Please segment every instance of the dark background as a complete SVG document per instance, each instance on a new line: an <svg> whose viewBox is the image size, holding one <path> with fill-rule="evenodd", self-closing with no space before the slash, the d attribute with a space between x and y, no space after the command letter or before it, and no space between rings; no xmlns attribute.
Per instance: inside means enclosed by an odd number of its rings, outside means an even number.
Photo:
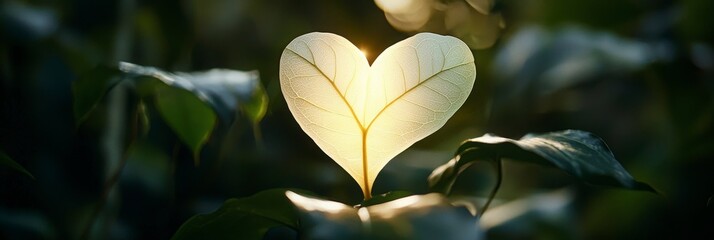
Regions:
<svg viewBox="0 0 714 240"><path fill-rule="evenodd" d="M301 188L349 205L361 202L359 186L303 133L288 111L279 88L278 70L280 56L285 46L297 36L314 31L334 32L367 50L370 62L385 48L414 34L397 31L385 18L384 12L372 1L281 1L277 0L245 1L211 0L101 1L85 0L33 1L5 0L0 5L0 149L34 175L36 180L0 167L0 239L76 239L85 233L90 219L95 218L90 237L100 239L168 239L184 221L195 214L213 211L227 198L248 196L262 190L278 187ZM517 139L526 133L576 129L592 132L604 139L624 167L637 179L653 186L662 195L584 185L557 171L536 166L506 163L504 184L494 205L565 187L574 193L567 208L557 210L570 217L551 220L546 213L519 222L505 235L489 233L493 237L628 239L714 238L714 59L713 2L709 0L670 1L532 0L521 1L497 0L493 11L502 14L505 25L492 46L473 50L478 74L474 91L461 109L441 130L421 141L389 163L375 182L374 194L397 190L427 193L426 176L437 166L447 161L460 142L488 132ZM88 121L76 127L72 111L72 81L99 64L108 64L124 61L171 71L198 71L216 68L259 71L270 100L268 111L259 127L261 134L257 138L249 123L241 119L213 135L203 150L200 165L194 167L191 153L158 118L151 122L151 131L129 150L128 161L101 211L94 216L108 177L117 165L107 158L104 143L110 117L106 99ZM487 166L474 165L457 183L455 193L485 196L494 180ZM130 112L135 101L129 92L122 111Z"/></svg>

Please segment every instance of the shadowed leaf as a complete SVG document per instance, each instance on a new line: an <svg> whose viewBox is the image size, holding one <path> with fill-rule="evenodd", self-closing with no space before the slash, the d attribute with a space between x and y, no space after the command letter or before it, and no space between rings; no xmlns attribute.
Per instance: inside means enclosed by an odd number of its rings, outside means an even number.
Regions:
<svg viewBox="0 0 714 240"><path fill-rule="evenodd" d="M475 161L488 161L506 158L520 162L529 162L546 166L555 167L566 172L580 180L590 184L618 187L627 189L657 192L647 184L635 180L618 162L603 140L591 133L577 130L567 130L542 134L529 134L518 140L514 140L487 134L481 137L467 140L460 146L455 157L450 161L434 170L429 177L430 188L434 191L448 193L459 174Z"/></svg>
<svg viewBox="0 0 714 240"><path fill-rule="evenodd" d="M156 68L141 66L129 63L122 62L115 66L99 66L81 77L73 83L74 104L74 115L78 125L84 121L105 95L109 91L118 84L124 82L142 98L155 98L157 109L163 118L181 140L185 144L192 150L197 165L200 151L210 136L218 118L227 123L233 122L236 110L241 109L255 126L262 119L267 108L267 97L265 91L260 83L257 71L239 71L223 69L214 69L206 71L189 73L177 72L173 73L160 70ZM143 114L140 120L147 124L149 119Z"/></svg>
<svg viewBox="0 0 714 240"><path fill-rule="evenodd" d="M269 189L246 198L236 199L229 199L217 210L211 213L196 215L185 222L178 230L172 238L173 240L186 239L262 239L266 232L271 228L281 226L285 226L294 229L298 229L298 214L293 204L289 201L285 195L286 189Z"/></svg>
<svg viewBox="0 0 714 240"><path fill-rule="evenodd" d="M84 74L74 81L72 86L73 96L73 112L77 126L83 123L92 111L106 94L112 88L122 81L125 76L122 72L115 68L103 66L99 66Z"/></svg>
<svg viewBox="0 0 714 240"><path fill-rule="evenodd" d="M379 204L406 197L412 195L410 192L406 191L393 191L378 195L377 196L373 196L372 198L365 200L360 204L359 203L358 207L365 207L373 205Z"/></svg>

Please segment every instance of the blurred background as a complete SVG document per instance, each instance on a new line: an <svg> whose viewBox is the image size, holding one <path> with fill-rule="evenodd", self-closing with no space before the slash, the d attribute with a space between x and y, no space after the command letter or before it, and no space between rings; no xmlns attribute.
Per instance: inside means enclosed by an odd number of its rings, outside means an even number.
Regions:
<svg viewBox="0 0 714 240"><path fill-rule="evenodd" d="M0 239L167 239L184 221L196 214L214 211L228 198L248 196L265 189L280 187L305 189L348 205L361 202L360 187L304 134L290 114L279 89L279 56L293 38L309 32L320 31L340 34L367 52L370 63L387 47L418 32L427 31L458 36L473 49L478 73L475 88L466 103L442 129L422 140L390 162L377 178L373 194L403 189L419 195L427 192L426 178L433 169L449 160L461 141L488 133L519 139L525 133L577 129L592 132L604 139L624 167L637 179L653 186L661 195L583 185L554 169L506 162L504 182L491 212L495 218L506 207L522 209L490 227L487 236L497 239L633 239L714 237L714 29L714 0L631 0L615 1L585 0L415 0L385 1L187 0L179 1L157 0L54 0L4 0L0 5L0 149L34 175L34 179L0 166ZM127 120L136 102L131 92L109 95L85 123L76 126L72 111L72 81L96 66L123 61L170 71L200 71L215 68L258 70L270 102L266 116L256 129L245 120L219 124L201 154L201 165L194 166L191 150L182 145L162 120L151 121L149 133L128 146L126 129L111 127ZM455 195L486 196L494 182L491 166L475 164L455 183ZM119 173L113 189L104 186L113 173ZM128 159L120 172L117 162L122 156Z"/></svg>

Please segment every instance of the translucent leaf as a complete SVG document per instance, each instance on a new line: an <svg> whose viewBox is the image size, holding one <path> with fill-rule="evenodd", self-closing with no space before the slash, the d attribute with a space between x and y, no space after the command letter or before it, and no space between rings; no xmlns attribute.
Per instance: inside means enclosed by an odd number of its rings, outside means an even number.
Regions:
<svg viewBox="0 0 714 240"><path fill-rule="evenodd" d="M657 192L647 184L635 180L616 159L603 140L591 133L577 130L567 130L542 134L529 134L519 140L515 140L496 136L489 134L465 141L459 148L455 158L434 170L429 178L429 184L431 189L439 192L448 193L456 179L462 171L470 166L474 161L485 160L489 161L504 158L522 162L528 162L557 168L564 171L578 179L591 184L617 187L629 189Z"/></svg>
<svg viewBox="0 0 714 240"><path fill-rule="evenodd" d="M254 124L258 124L266 114L268 105L268 100L269 102L268 96L264 89L258 84L256 89L254 89L248 101L242 104L242 109L250 121Z"/></svg>
<svg viewBox="0 0 714 240"><path fill-rule="evenodd" d="M299 125L316 143L320 148L350 174L361 187L366 199L370 198L371 187L379 172L392 158L413 144L441 128L464 102L470 93L474 83L476 72L473 56L466 44L456 38L429 33L421 33L395 44L384 51L370 67L365 57L352 43L340 36L328 33L309 33L296 38L286 47L281 58L280 69L281 88L289 108Z"/></svg>

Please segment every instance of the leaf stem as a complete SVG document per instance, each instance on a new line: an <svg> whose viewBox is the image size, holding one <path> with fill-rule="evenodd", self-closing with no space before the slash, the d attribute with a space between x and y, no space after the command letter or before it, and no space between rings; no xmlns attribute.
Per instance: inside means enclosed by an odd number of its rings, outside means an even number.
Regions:
<svg viewBox="0 0 714 240"><path fill-rule="evenodd" d="M102 191L98 202L90 214L87 224L83 230L80 239L89 239L91 232L93 226L97 220L100 214L108 202L110 194L119 180L129 156L129 148L133 145L137 138L138 134L138 128L137 130L139 115L137 110L133 113L134 118L131 124L131 130L129 138L129 143L125 146L127 146L122 153L119 163L104 183Z"/></svg>
<svg viewBox="0 0 714 240"><path fill-rule="evenodd" d="M481 212L480 210L479 218L484 214L490 205L501 185L502 181L502 177L503 173L502 168L502 160L498 157L495 162L496 173L497 175L496 183L494 187L490 193L487 201L482 208Z"/></svg>

